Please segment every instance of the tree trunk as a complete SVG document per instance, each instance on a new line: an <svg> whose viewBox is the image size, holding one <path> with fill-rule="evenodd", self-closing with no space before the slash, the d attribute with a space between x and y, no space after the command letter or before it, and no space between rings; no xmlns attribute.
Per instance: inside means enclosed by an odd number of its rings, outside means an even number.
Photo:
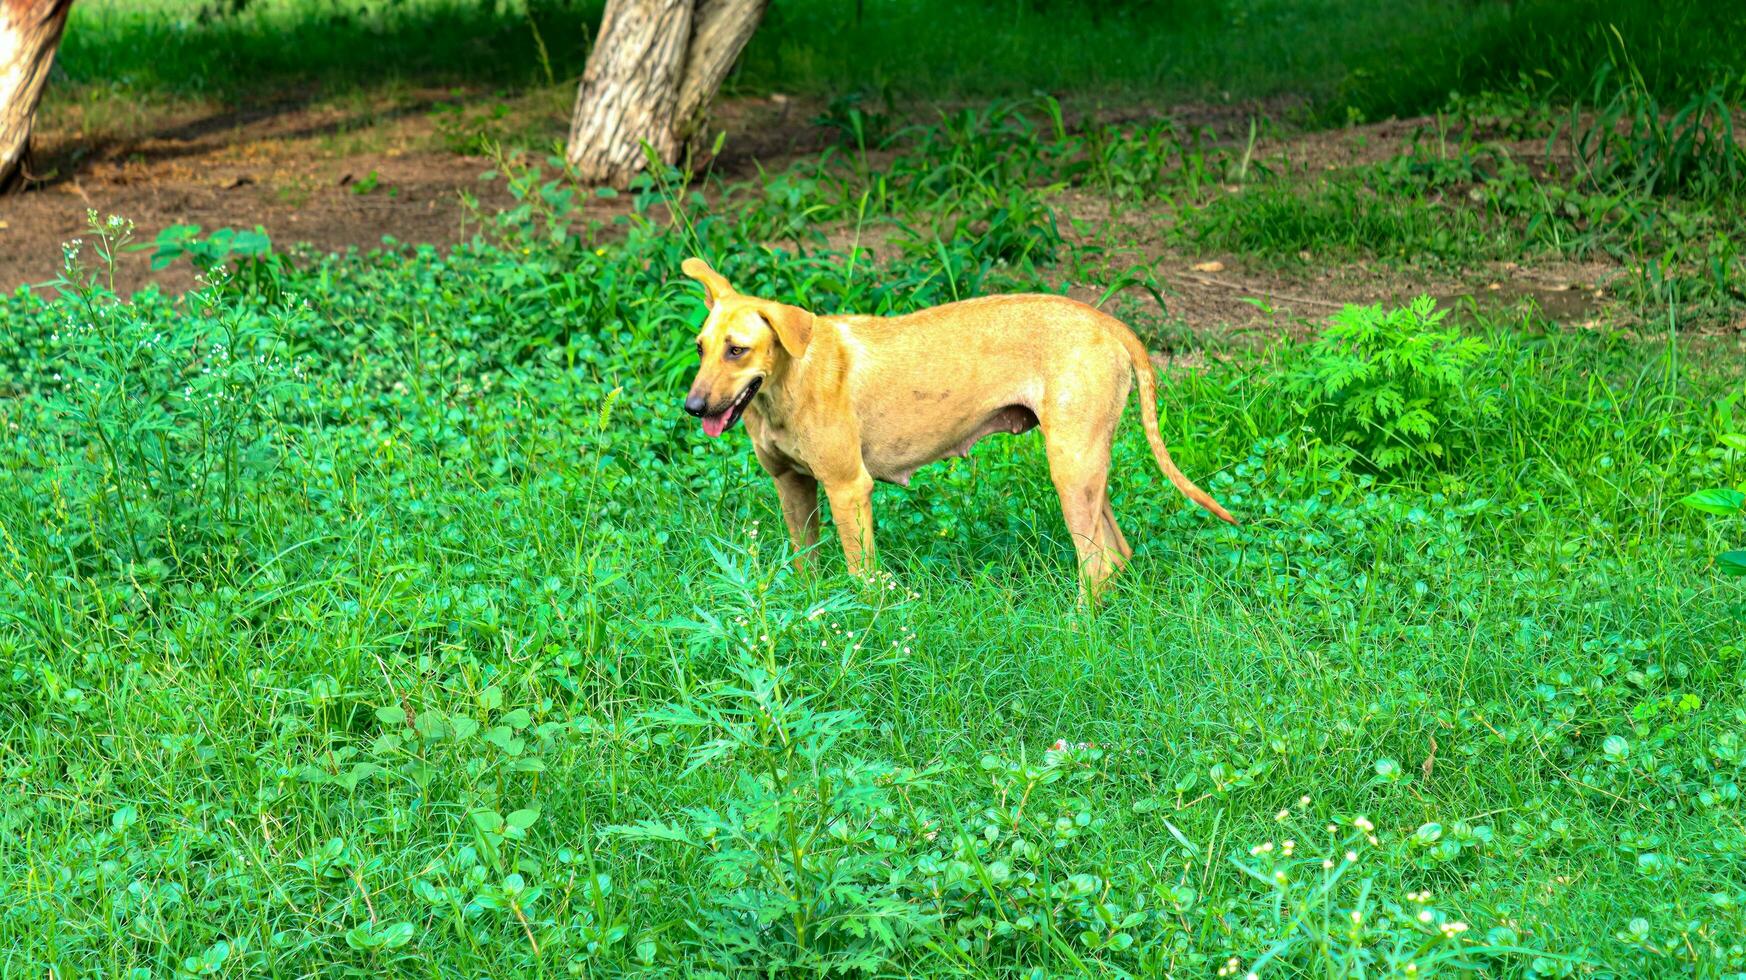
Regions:
<svg viewBox="0 0 1746 980"><path fill-rule="evenodd" d="M769 0L608 0L599 35L579 87L567 151L568 160L583 180L623 187L647 164L642 145L646 142L663 162L675 163L690 140L700 131L710 101L757 26Z"/></svg>
<svg viewBox="0 0 1746 980"><path fill-rule="evenodd" d="M700 132L710 104L719 88L756 29L765 11L768 0L698 0L674 120L675 134L682 145Z"/></svg>
<svg viewBox="0 0 1746 980"><path fill-rule="evenodd" d="M20 180L28 151L31 126L64 26L71 0L0 0L0 191L8 190Z"/></svg>

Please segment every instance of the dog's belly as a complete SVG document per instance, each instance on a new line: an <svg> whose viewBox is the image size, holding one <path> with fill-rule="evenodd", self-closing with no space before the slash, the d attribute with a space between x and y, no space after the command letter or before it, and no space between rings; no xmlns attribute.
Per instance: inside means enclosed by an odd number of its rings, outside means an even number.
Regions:
<svg viewBox="0 0 1746 980"><path fill-rule="evenodd" d="M870 476L880 481L907 486L914 472L923 466L943 458L967 456L972 447L983 438L996 433L1022 434L1040 423L1034 411L1024 404L1009 404L973 420L971 424L944 428L938 433L908 433L863 443L863 462Z"/></svg>

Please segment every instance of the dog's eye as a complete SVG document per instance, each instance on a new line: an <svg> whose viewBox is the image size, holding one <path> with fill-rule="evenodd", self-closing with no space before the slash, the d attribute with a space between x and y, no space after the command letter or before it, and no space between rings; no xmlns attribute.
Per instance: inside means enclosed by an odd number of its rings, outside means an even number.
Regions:
<svg viewBox="0 0 1746 980"><path fill-rule="evenodd" d="M748 348L730 345L727 349L726 354L727 359L737 359L742 356L747 352Z"/></svg>
<svg viewBox="0 0 1746 980"><path fill-rule="evenodd" d="M701 341L696 342L696 349L698 354L700 358L704 355L704 347Z"/></svg>

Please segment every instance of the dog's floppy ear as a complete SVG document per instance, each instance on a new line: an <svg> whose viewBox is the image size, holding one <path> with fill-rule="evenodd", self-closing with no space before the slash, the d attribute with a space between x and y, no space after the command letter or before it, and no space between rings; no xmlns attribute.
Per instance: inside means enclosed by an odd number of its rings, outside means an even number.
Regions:
<svg viewBox="0 0 1746 980"><path fill-rule="evenodd" d="M784 350L789 356L797 359L803 356L812 337L815 315L801 308L777 303L768 303L761 307L760 312L770 324Z"/></svg>
<svg viewBox="0 0 1746 980"><path fill-rule="evenodd" d="M719 297L734 295L735 291L723 277L712 269L706 262L697 257L688 257L682 264L682 273L698 281L704 285L706 292L705 299L706 307L713 308Z"/></svg>

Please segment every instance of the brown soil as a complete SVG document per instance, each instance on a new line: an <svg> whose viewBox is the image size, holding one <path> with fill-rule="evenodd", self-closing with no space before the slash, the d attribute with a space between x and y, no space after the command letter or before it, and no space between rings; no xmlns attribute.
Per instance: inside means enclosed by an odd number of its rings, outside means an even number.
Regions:
<svg viewBox="0 0 1746 980"><path fill-rule="evenodd" d="M445 150L434 107L443 93L410 93L390 105L348 109L294 105L171 116L150 121L132 133L85 133L77 113L56 117L58 127L38 134L38 166L53 175L26 193L0 198L0 289L51 281L59 271L61 243L86 234L86 210L131 218L145 244L171 224L266 229L278 248L305 242L320 251L375 248L386 234L400 241L450 245L471 236L476 227L461 194L473 194L486 214L511 202L502 182L479 180L492 161ZM1092 228L1119 223L1124 240L1142 243L1112 266L1146 263L1166 288L1169 320L1194 333L1212 329L1233 340L1247 330L1271 331L1318 320L1348 302L1386 302L1426 291L1451 304L1466 296L1496 306L1530 301L1571 322L1592 318L1607 267L1503 264L1464 281L1357 263L1288 271L1248 266L1232 257L1190 257L1158 244L1158 218L1115 211L1094 195L1069 190L1056 201L1065 214ZM777 96L730 101L717 110L716 127L727 134L723 155L711 165L719 173L745 178L823 149L830 135L811 123L820 105ZM1256 145L1256 158L1317 170L1379 158L1424 127L1426 120L1405 120L1333 132L1264 138ZM1237 142L1247 138L1247 119L1259 111L1275 118L1290 111L1287 105L1250 106L1188 105L1171 110L1179 121ZM152 283L177 292L192 285L193 273L185 261L154 272L148 247L122 258L116 285L126 292ZM564 106L548 101L518 108L539 132L562 132ZM588 216L606 218L623 207L623 201L590 200ZM1154 109L1100 112L1114 121L1145 119ZM1102 289L1076 286L1073 294L1097 300ZM883 243L875 229L864 243L878 253ZM838 231L830 240L846 248L850 236ZM1069 122L1087 110L1069 107Z"/></svg>
<svg viewBox="0 0 1746 980"><path fill-rule="evenodd" d="M87 234L87 211L124 216L136 223L136 242L150 243L165 227L193 223L205 229L264 227L277 247L305 242L320 252L377 247L385 234L401 241L448 246L471 236L477 225L461 194L472 194L486 215L513 202L502 181L481 181L493 160L445 151L433 109L441 93L401 97L393 107L355 111L297 106L233 110L165 117L135 132L86 136L75 113L61 120L62 128L36 134L36 169L50 175L26 192L0 198L0 290L48 282L60 272L61 244ZM754 161L779 161L822 148L827 135L806 123L818 109L778 97L733 102L718 110L717 121L731 136L715 166L733 173L755 173ZM193 272L185 261L153 271L148 249L126 255L117 270L117 290L131 291L152 283L177 292L193 285ZM620 207L592 200L585 217L608 216ZM563 118L538 120L555 133L562 132Z"/></svg>

